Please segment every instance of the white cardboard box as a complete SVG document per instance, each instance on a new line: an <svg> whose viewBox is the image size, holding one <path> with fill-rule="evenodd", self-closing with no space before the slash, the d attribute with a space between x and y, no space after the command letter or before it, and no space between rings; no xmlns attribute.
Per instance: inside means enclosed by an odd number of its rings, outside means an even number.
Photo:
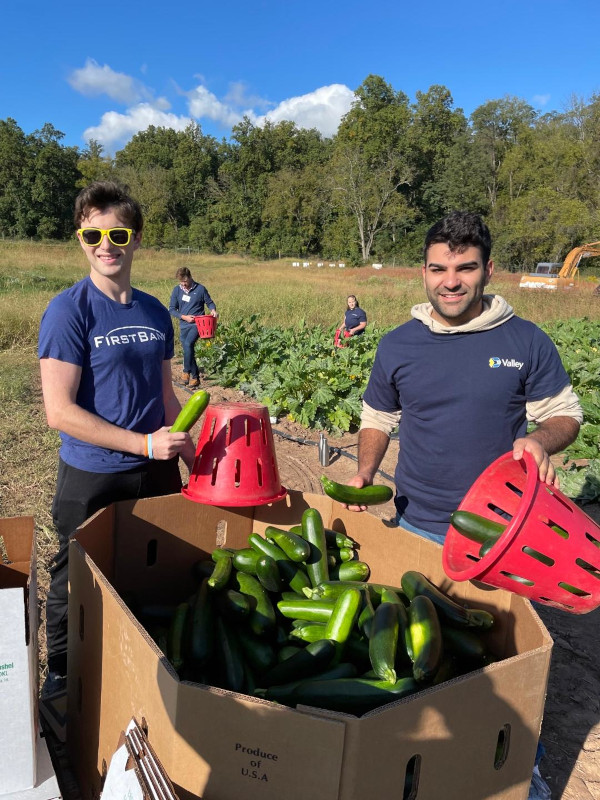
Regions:
<svg viewBox="0 0 600 800"><path fill-rule="evenodd" d="M36 560L33 518L29 517L0 518L0 693L0 794L12 793L34 787L36 782L36 748L38 736L38 653L37 632L38 624L36 586Z"/></svg>
<svg viewBox="0 0 600 800"><path fill-rule="evenodd" d="M1 800L61 800L61 793L54 770L46 741L43 737L39 737L37 744L37 774L35 786L25 790L0 796Z"/></svg>

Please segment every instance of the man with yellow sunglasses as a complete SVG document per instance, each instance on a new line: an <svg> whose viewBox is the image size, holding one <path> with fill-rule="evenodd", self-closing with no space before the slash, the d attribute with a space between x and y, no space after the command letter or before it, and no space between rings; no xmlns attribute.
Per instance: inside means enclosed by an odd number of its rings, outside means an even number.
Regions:
<svg viewBox="0 0 600 800"><path fill-rule="evenodd" d="M96 182L81 191L75 202L75 225L79 241L91 269L88 276L52 299L41 321L38 348L45 408L49 427L59 430L61 440L56 491L52 511L60 546L50 570L51 580L46 605L48 664L49 676L42 695L48 695L66 689L68 547L70 538L79 525L100 508L118 500L179 492L182 485L178 461L180 455L191 468L196 450L188 433L169 433L180 407L171 382L171 362L174 352L174 336L170 313L155 297L131 287L131 271L134 254L141 244L143 221L140 205L121 187L111 182Z"/></svg>

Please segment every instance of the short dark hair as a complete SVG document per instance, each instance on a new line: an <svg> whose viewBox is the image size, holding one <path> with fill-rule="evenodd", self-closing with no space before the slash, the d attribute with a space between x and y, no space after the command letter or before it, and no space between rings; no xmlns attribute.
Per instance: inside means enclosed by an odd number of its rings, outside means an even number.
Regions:
<svg viewBox="0 0 600 800"><path fill-rule="evenodd" d="M192 277L191 272L188 267L179 267L176 272L175 277L180 280L190 278Z"/></svg>
<svg viewBox="0 0 600 800"><path fill-rule="evenodd" d="M137 233L141 232L143 228L143 217L140 204L129 195L129 187L121 185L111 181L96 181L81 190L75 201L74 214L75 227L79 228L83 218L88 216L92 210L98 210L102 212L113 206L121 218Z"/></svg>
<svg viewBox="0 0 600 800"><path fill-rule="evenodd" d="M490 231L479 214L468 212L454 211L433 225L426 234L424 248L424 260L426 264L428 250L431 245L440 243L447 244L451 251L461 252L472 246L480 249L484 266L488 263L491 251L491 238Z"/></svg>

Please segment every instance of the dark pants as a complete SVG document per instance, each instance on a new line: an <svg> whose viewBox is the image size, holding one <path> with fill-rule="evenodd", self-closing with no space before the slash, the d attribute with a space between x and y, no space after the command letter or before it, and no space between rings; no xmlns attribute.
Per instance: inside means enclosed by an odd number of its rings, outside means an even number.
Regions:
<svg viewBox="0 0 600 800"><path fill-rule="evenodd" d="M120 473L95 473L77 469L59 460L57 483L52 509L53 519L58 535L59 549L50 568L50 585L46 602L46 624L48 663L49 670L66 676L67 658L68 563L68 552L69 542L78 526L98 510L116 501L169 494L179 492L182 485L177 458L167 461L150 461L141 468Z"/></svg>
<svg viewBox="0 0 600 800"><path fill-rule="evenodd" d="M188 373L194 378L199 378L198 367L195 358L194 346L199 337L199 333L195 324L185 324L180 327L180 339L183 351L183 368L184 372Z"/></svg>

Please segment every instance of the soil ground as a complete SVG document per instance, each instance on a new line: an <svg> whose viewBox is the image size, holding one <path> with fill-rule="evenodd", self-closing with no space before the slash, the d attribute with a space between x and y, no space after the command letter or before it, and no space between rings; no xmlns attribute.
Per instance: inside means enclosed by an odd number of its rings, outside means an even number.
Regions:
<svg viewBox="0 0 600 800"><path fill-rule="evenodd" d="M541 774L551 789L553 800L600 800L600 639L598 632L600 609L585 615L576 615L546 606L537 605L536 610L554 641L541 738L545 753L539 766ZM321 494L320 475L324 473L342 483L355 475L358 437L355 432L336 437L327 436L331 452L329 467L324 468L320 465L317 445L319 434L283 419L272 424L278 468L282 484L290 489ZM398 446L392 442L382 463L378 482L392 486ZM211 402L241 402L247 399L240 392L206 386L211 392ZM392 501L384 505L373 507L372 512L384 519L394 518L394 507ZM582 509L600 524L600 504L589 504ZM176 386L177 395L183 403L190 393L185 387Z"/></svg>

